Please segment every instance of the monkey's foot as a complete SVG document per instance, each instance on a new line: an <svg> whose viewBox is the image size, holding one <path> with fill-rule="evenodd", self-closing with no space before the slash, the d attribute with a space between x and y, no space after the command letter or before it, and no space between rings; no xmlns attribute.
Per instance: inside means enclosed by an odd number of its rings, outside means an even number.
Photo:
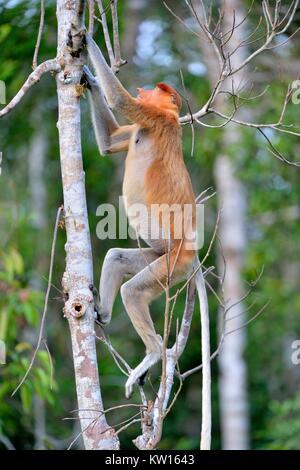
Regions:
<svg viewBox="0 0 300 470"><path fill-rule="evenodd" d="M138 382L138 381L148 370L151 367L160 360L161 356L161 352L156 351L150 353L146 355L142 362L131 372L125 386L125 395L127 399L131 397L133 390L134 385Z"/></svg>
<svg viewBox="0 0 300 470"><path fill-rule="evenodd" d="M138 385L140 386L144 386L146 379L148 371L148 369L144 374L139 377L138 381Z"/></svg>
<svg viewBox="0 0 300 470"><path fill-rule="evenodd" d="M101 304L99 307L98 305L98 309L96 313L97 316L96 317L97 322L101 324L101 326L105 326L109 324L111 320L111 314L108 313L101 308Z"/></svg>

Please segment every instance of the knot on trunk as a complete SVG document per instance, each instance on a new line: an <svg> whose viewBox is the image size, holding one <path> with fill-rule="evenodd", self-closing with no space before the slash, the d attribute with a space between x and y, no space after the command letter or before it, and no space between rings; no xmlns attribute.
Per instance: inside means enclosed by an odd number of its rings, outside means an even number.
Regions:
<svg viewBox="0 0 300 470"><path fill-rule="evenodd" d="M92 295L89 295L79 294L74 298L70 298L65 302L64 311L64 316L68 318L69 317L71 316L75 318L80 318L84 316L89 308L93 305L93 299Z"/></svg>

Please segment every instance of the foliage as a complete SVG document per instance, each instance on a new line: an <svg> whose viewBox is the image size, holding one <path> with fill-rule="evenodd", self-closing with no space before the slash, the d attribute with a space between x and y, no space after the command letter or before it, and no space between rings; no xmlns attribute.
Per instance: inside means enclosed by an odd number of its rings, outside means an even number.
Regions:
<svg viewBox="0 0 300 470"><path fill-rule="evenodd" d="M266 441L266 448L270 450L300 450L300 397L298 393L296 396L283 402L273 401L270 405L270 417L266 431L259 433Z"/></svg>
<svg viewBox="0 0 300 470"><path fill-rule="evenodd" d="M50 404L54 404L53 392L57 389L55 381L51 384L52 369L47 351L41 349L38 353L35 366L30 377L20 390L20 394L22 409L18 409L14 400L4 401L4 397L9 397L21 380L28 368L33 351L33 347L27 339L35 336L34 332L39 322L39 314L43 301L42 293L33 289L25 280L25 267L23 258L14 247L9 247L6 251L1 253L0 276L0 338L6 348L6 363L0 367L0 434L6 435L7 430L15 428L17 415L28 417L32 412L32 401L35 394Z"/></svg>

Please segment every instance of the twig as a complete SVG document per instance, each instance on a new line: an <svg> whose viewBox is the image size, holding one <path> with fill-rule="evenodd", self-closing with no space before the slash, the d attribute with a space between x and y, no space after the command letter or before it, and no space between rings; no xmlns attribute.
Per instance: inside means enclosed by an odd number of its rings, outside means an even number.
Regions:
<svg viewBox="0 0 300 470"><path fill-rule="evenodd" d="M113 68L115 63L115 59L111 41L109 33L107 21L106 12L103 6L102 0L97 0L97 2L101 18L102 27L106 46L110 62L111 69L112 68Z"/></svg>
<svg viewBox="0 0 300 470"><path fill-rule="evenodd" d="M180 329L173 347L166 350L166 363L165 380L161 381L159 389L149 417L150 423L143 426L143 433L133 441L138 449L152 449L156 447L161 437L163 423L165 418L171 391L173 384L173 379L176 365L185 348L189 334L194 307L195 297L195 283L193 278L188 285L184 313L182 319Z"/></svg>
<svg viewBox="0 0 300 470"><path fill-rule="evenodd" d="M39 29L36 43L34 53L32 67L35 70L37 67L37 63L39 50L44 27L45 9L45 7L44 0L41 0L41 4L40 19Z"/></svg>
<svg viewBox="0 0 300 470"><path fill-rule="evenodd" d="M143 407L143 405L129 404L125 404L123 405L119 405L102 411L100 410L85 410L81 409L71 411L73 412L88 411L98 412L100 416L98 416L93 420L79 433L77 435L72 441L66 450L70 450L76 441L92 426L94 426L101 416L113 410L128 407ZM112 428L109 427L103 431L102 434L106 432L110 429ZM68 420L73 418L63 418L63 420ZM116 434L120 433L121 431L120 429ZM86 419L90 419L88 416ZM128 420L124 421L127 422ZM130 420L132 419L131 417Z"/></svg>
<svg viewBox="0 0 300 470"><path fill-rule="evenodd" d="M32 358L25 374L19 384L13 392L11 396L14 396L19 389L23 384L28 376L33 366L39 349L43 340L44 329L47 311L50 292L51 290L51 286L53 269L55 252L56 245L57 235L61 213L63 210L63 206L60 206L57 212L55 225L52 244L49 270L48 279L48 284L45 298L43 314L42 315L37 345L34 351Z"/></svg>
<svg viewBox="0 0 300 470"><path fill-rule="evenodd" d="M95 0L88 0L89 19L88 28L88 32L92 37L93 35L94 28L95 10Z"/></svg>
<svg viewBox="0 0 300 470"><path fill-rule="evenodd" d="M192 140L190 156L193 157L194 155L195 136L194 123L193 117L189 102L186 96L186 88L185 86L183 74L181 69L180 68L180 73L181 81L184 92L184 99L188 107L188 110L190 114L190 123L192 135Z"/></svg>
<svg viewBox="0 0 300 470"><path fill-rule="evenodd" d="M228 116L213 108L210 110L217 115L237 124L239 124L248 127L252 127L258 129L268 128L280 132L300 137L300 132L297 132L286 129L277 126L279 126L283 124L279 121L275 123L265 124L261 123L257 124L233 118L231 118Z"/></svg>
<svg viewBox="0 0 300 470"><path fill-rule="evenodd" d="M48 72L58 72L62 69L56 59L52 59L44 62L37 67L29 76L18 92L15 96L7 105L7 106L0 111L0 118L7 114L18 104L19 104L22 99L31 87L40 80L43 75Z"/></svg>
<svg viewBox="0 0 300 470"><path fill-rule="evenodd" d="M131 418L129 423L126 424L116 431L117 436L119 434L133 424L138 423L136 422L141 422L142 418L138 418L134 419Z"/></svg>
<svg viewBox="0 0 300 470"><path fill-rule="evenodd" d="M226 318L230 310L247 299L259 281L263 273L263 267L255 280L251 282L251 289L248 290L246 294L241 297L238 301L234 302L228 307L224 309L223 316L223 324L221 330L219 342L216 350L212 353L210 357L211 362L219 353L221 349L223 343L226 336L241 328L241 327L226 332L225 328L226 322L227 322L245 313L255 304L253 303L245 310L242 313L227 319ZM198 371L202 369L203 364L201 364L181 374L182 381L191 375ZM251 319L243 324L242 327L246 326L258 317L265 309L268 306L270 301L268 301ZM224 279L220 282L224 283ZM223 308L223 305L220 306ZM224 304L224 302L221 303Z"/></svg>
<svg viewBox="0 0 300 470"><path fill-rule="evenodd" d="M246 322L244 324L237 328L231 330L225 333L226 336L235 332L243 328L244 328L252 322L260 315L263 313L263 312L267 307L270 303L270 301L269 299L258 312Z"/></svg>
<svg viewBox="0 0 300 470"><path fill-rule="evenodd" d="M111 0L110 6L111 6L112 21L113 31L114 56L114 69L113 67L114 72L118 72L121 66L126 64L127 62L128 61L122 59L121 57L120 44L119 36L118 17L118 0Z"/></svg>
<svg viewBox="0 0 300 470"><path fill-rule="evenodd" d="M295 15L298 4L298 0L293 0L289 6L285 14L280 19L280 8L281 2L277 0L272 13L268 0L262 0L262 16L258 24L255 29L245 41L241 41L233 50L229 51L225 50L225 47L228 43L237 27L244 22L253 6L253 1L245 17L241 22L237 24L234 17L233 23L227 32L223 33L221 26L223 20L224 12L219 11L219 17L213 32L210 28L211 20L208 20L205 7L203 0L199 0L200 8L196 10L191 0L184 0L191 13L197 22L199 27L211 44L217 56L220 67L220 73L209 99L197 112L180 117L180 121L183 125L195 121L204 127L215 128L221 128L232 122L241 125L258 129L269 128L279 132L300 137L300 132L289 129L283 124L283 120L289 95L289 90L286 96L279 121L271 124L257 124L237 119L234 116L237 106L232 114L228 116L220 112L213 106L217 96L221 93L228 93L221 88L226 79L233 76L242 70L260 54L265 51L279 47L283 43L272 45L273 40L277 37L285 33L291 24ZM245 46L260 26L263 17L266 24L266 34L261 38L265 38L263 44L255 50L244 60L232 67L231 62L231 58L240 46ZM199 119L209 114L213 114L221 117L226 120L220 125L210 125ZM270 152L278 159L294 166L300 165L290 161L286 158L269 142L270 148ZM178 21L186 26L184 20L176 15L168 6L167 8ZM234 99L239 98L237 94L229 92ZM290 35L289 40L296 34L298 29ZM192 33L198 35L192 29ZM256 37L252 43L257 41Z"/></svg>
<svg viewBox="0 0 300 470"><path fill-rule="evenodd" d="M71 450L71 449L75 443L90 427L95 425L97 422L99 418L100 417L97 417L93 419L83 430L78 433L69 445L67 449L67 450Z"/></svg>
<svg viewBox="0 0 300 470"><path fill-rule="evenodd" d="M126 376L130 375L131 370L130 366L127 363L118 352L114 349L112 345L104 333L104 338L102 338L96 335L95 338L103 342L108 348L112 356L114 361L122 373ZM127 372L124 370L120 364L120 361L126 367L127 371Z"/></svg>
<svg viewBox="0 0 300 470"><path fill-rule="evenodd" d="M141 404L136 404L128 403L130 404L126 404L118 405L108 408L105 410L84 409L80 409L78 408L70 411L70 413L76 413L89 411L90 412L96 412L102 415L102 414L106 414L117 409L133 407L136 407L143 408L143 405ZM65 417L67 418L62 418L62 420L67 420L71 418Z"/></svg>

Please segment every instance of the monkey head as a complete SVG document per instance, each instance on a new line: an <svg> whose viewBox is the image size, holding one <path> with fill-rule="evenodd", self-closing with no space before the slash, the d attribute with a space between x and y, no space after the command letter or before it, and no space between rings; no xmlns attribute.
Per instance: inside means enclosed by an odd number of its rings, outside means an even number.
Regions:
<svg viewBox="0 0 300 470"><path fill-rule="evenodd" d="M147 90L143 88L137 88L138 94L137 99L140 101L146 102L161 108L174 111L175 110L178 114L181 107L181 100L180 96L176 90L170 86L162 82L157 83L154 89Z"/></svg>

